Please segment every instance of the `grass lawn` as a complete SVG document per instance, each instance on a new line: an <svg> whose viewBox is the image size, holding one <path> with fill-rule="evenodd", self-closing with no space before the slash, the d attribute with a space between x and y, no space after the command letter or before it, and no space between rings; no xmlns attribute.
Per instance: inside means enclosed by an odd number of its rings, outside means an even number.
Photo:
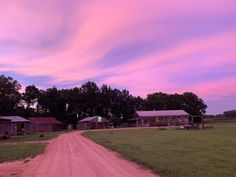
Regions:
<svg viewBox="0 0 236 177"><path fill-rule="evenodd" d="M21 143L29 141L38 141L49 140L57 136L62 132L47 132L45 133L38 133L29 135L15 136L11 136L10 139L4 140L0 140L0 163L7 161L12 161L17 160L24 159L28 157L33 157L39 154L43 153L47 145L42 143L25 144L21 144ZM42 137L40 137L41 134L45 135ZM10 144L12 143L17 143L15 144Z"/></svg>
<svg viewBox="0 0 236 177"><path fill-rule="evenodd" d="M60 132L46 132L42 133L38 133L27 135L16 136L12 136L8 139L4 140L0 140L0 144L5 143L17 143L29 141L36 141L49 140L53 138L54 138L60 134ZM42 137L40 137L41 134L45 135Z"/></svg>
<svg viewBox="0 0 236 177"><path fill-rule="evenodd" d="M28 157L33 157L44 152L46 145L47 144L37 143L35 144L25 144L7 145L0 145L0 163L7 161L12 161L17 160L24 159Z"/></svg>
<svg viewBox="0 0 236 177"><path fill-rule="evenodd" d="M150 129L126 130L114 130L94 132L87 132L83 135L106 147L118 152L124 156L152 169L159 174L171 177L236 177L236 123L222 123L220 124L214 124L215 128L214 129L200 130L180 130L170 129L166 130Z"/></svg>

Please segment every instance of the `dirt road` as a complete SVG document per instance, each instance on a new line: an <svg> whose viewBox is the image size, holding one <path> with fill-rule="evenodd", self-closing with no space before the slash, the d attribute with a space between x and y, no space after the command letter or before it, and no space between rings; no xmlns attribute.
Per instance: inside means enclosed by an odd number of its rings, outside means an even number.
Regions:
<svg viewBox="0 0 236 177"><path fill-rule="evenodd" d="M142 168L134 163L121 158L115 153L104 148L85 138L81 136L81 131L74 132L61 135L50 143L46 151L43 155L39 156L27 163L27 165L20 176L25 177L158 177L150 171Z"/></svg>

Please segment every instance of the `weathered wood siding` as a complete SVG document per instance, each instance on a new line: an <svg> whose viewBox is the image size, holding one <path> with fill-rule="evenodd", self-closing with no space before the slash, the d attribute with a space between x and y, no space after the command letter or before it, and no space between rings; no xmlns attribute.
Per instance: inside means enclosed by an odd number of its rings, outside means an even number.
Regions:
<svg viewBox="0 0 236 177"><path fill-rule="evenodd" d="M87 121L89 122L78 122L77 125L77 129L85 130L86 129L96 129L109 128L109 122L105 121L107 122L91 122Z"/></svg>
<svg viewBox="0 0 236 177"><path fill-rule="evenodd" d="M28 134L32 133L31 129L30 124L29 122L12 122L10 123L11 125L9 129L10 134L13 135L17 135Z"/></svg>
<svg viewBox="0 0 236 177"><path fill-rule="evenodd" d="M39 124L31 123L31 130L34 132L49 132L58 131L62 130L62 125L58 124Z"/></svg>
<svg viewBox="0 0 236 177"><path fill-rule="evenodd" d="M151 126L164 126L181 125L189 125L189 116L162 116L158 117L141 117L140 120L140 124L138 124L144 127Z"/></svg>
<svg viewBox="0 0 236 177"><path fill-rule="evenodd" d="M9 121L1 120L0 118L0 137L5 135L10 134L11 125Z"/></svg>

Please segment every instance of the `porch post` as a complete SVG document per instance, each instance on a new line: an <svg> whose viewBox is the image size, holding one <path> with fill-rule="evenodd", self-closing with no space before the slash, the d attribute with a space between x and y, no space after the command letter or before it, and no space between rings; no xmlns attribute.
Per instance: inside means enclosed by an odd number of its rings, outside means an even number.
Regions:
<svg viewBox="0 0 236 177"><path fill-rule="evenodd" d="M203 130L205 128L203 116L201 116L202 128Z"/></svg>

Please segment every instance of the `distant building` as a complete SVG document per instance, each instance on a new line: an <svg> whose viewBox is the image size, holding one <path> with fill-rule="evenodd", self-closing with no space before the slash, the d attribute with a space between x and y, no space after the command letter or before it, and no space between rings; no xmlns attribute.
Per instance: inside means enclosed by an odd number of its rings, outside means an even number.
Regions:
<svg viewBox="0 0 236 177"><path fill-rule="evenodd" d="M77 122L77 129L95 129L108 128L109 126L109 120L106 119L102 117L98 116L93 116L95 117L88 117L81 120Z"/></svg>
<svg viewBox="0 0 236 177"><path fill-rule="evenodd" d="M62 130L63 126L62 122L61 122L57 120L53 117L32 117L28 119L31 121L31 128L33 132L49 132L58 131Z"/></svg>
<svg viewBox="0 0 236 177"><path fill-rule="evenodd" d="M4 118L6 120L5 122L6 124L6 121L9 121L10 125L6 126L7 125L2 125L5 127L4 130L8 130L7 132L11 135L19 135L31 133L30 125L30 121L22 117L18 116L1 116L2 123Z"/></svg>
<svg viewBox="0 0 236 177"><path fill-rule="evenodd" d="M136 111L134 117L134 119L129 120L129 125L132 126L139 126L143 127L154 126L163 126L182 125L190 125L188 124L192 123L192 116L190 115L186 112L182 110L164 110L162 111Z"/></svg>

